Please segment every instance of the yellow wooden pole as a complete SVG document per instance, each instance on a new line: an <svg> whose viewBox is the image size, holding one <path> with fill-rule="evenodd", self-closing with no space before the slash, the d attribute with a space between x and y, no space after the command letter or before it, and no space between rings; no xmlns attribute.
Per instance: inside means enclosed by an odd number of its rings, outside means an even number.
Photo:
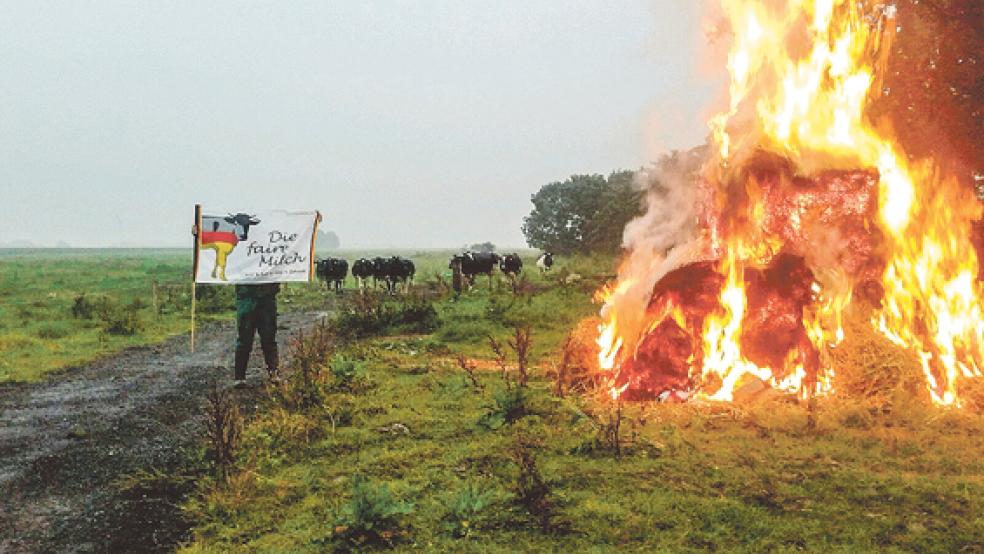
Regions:
<svg viewBox="0 0 984 554"><path fill-rule="evenodd" d="M196 324L195 326L196 304L196 281L193 279L191 289L191 317L190 350L193 354L195 351L195 332Z"/></svg>
<svg viewBox="0 0 984 554"><path fill-rule="evenodd" d="M195 208L194 241L193 276L191 290L191 312L190 347L191 352L195 353L195 331L196 301L196 288L199 260L202 212L201 205L196 203Z"/></svg>

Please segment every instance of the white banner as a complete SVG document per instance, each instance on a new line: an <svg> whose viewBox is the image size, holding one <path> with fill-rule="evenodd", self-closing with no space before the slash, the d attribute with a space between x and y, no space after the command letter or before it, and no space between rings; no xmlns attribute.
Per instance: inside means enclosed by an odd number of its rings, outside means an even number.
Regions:
<svg viewBox="0 0 984 554"><path fill-rule="evenodd" d="M315 234L320 217L317 211L293 212L274 210L251 212L223 212L204 209L197 210L198 226L195 261L195 279L197 283L226 284L248 283L303 282L312 280L312 270Z"/></svg>

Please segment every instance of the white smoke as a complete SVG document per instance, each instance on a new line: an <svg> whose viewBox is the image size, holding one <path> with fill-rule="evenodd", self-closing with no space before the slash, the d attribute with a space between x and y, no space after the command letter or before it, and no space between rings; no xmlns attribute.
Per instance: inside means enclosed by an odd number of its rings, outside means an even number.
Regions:
<svg viewBox="0 0 984 554"><path fill-rule="evenodd" d="M615 309L619 315L619 327L623 338L637 337L645 320L644 316L655 284L669 271L700 258L702 249L697 238L696 220L697 178L706 156L707 147L700 147L687 151L675 151L663 156L658 162L637 172L634 178L635 184L645 191L646 210L643 215L629 222L624 229L623 244L626 254L619 269L618 287L601 311L602 320L607 320L610 310ZM635 345L625 344L630 349Z"/></svg>

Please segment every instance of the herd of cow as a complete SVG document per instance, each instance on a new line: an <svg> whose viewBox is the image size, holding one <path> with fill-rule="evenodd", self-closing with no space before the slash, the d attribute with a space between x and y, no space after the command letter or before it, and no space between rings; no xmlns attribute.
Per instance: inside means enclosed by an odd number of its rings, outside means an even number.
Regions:
<svg viewBox="0 0 984 554"><path fill-rule="evenodd" d="M401 290L405 292L412 286L416 270L413 261L399 256L386 257L360 258L352 263L351 272L359 289L364 290L372 279L373 288L385 288L391 295ZM488 275L491 284L493 272L497 266L504 275L511 278L522 273L523 263L519 255L515 253L501 255L490 252L473 252L469 251L451 256L448 267L454 272L459 272L469 286L473 286L477 275ZM315 273L319 280L336 293L341 292L349 272L349 264L345 259L330 257L315 261ZM553 264L553 255L547 251L537 258L536 264L541 272L549 271Z"/></svg>

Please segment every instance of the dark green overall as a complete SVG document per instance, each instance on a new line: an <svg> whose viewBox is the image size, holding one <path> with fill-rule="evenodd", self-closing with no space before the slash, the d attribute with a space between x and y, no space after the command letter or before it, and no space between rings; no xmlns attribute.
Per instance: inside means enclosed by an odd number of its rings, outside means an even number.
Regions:
<svg viewBox="0 0 984 554"><path fill-rule="evenodd" d="M252 347L255 333L259 332L261 346L267 367L275 373L278 366L278 353L276 340L277 318L277 305L276 296L280 289L280 285L276 283L253 285L235 285L238 333L235 352L235 380L245 380L246 370Z"/></svg>

